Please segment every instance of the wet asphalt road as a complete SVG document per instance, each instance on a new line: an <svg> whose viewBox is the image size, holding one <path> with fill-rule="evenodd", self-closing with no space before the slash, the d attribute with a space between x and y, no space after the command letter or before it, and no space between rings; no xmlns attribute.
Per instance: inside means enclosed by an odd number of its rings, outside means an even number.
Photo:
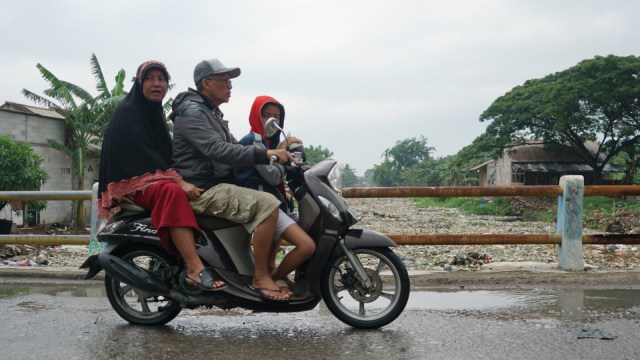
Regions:
<svg viewBox="0 0 640 360"><path fill-rule="evenodd" d="M352 329L335 318L322 306L304 313L282 314L251 313L243 310L185 310L167 326L150 328L129 325L112 310L105 296L100 282L0 278L0 359L189 359L206 358L229 359L470 359L640 359L640 289L563 289L438 290L412 291L407 309L395 322L381 329L365 331Z"/></svg>

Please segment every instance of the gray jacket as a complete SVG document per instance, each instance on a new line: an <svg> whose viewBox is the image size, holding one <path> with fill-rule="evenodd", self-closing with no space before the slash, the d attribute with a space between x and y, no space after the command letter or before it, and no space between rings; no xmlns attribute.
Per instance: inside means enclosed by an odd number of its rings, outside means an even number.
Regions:
<svg viewBox="0 0 640 360"><path fill-rule="evenodd" d="M269 164L266 154L266 150L253 146L244 146L238 143L236 139L230 132L228 126L228 121L222 119L222 114L219 109L195 90L190 89L186 92L180 93L173 102L172 111L170 117L174 123L173 138L173 153L172 158L173 166L183 177L187 181L205 189L207 189L220 183L233 183L232 167L240 166L253 166L259 164Z"/></svg>
<svg viewBox="0 0 640 360"><path fill-rule="evenodd" d="M275 162L274 164L270 165L256 165L255 168L263 179L270 185L276 186L285 181L286 174L284 166ZM266 147L262 141L262 137L260 134L254 133L254 139L253 146L260 148L266 149Z"/></svg>

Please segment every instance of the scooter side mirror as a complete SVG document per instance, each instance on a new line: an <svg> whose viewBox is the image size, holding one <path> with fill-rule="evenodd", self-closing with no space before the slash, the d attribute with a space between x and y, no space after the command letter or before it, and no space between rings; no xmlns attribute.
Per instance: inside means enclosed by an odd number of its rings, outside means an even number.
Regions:
<svg viewBox="0 0 640 360"><path fill-rule="evenodd" d="M272 117L267 120L264 125L264 133L266 137L270 137L276 134L278 130L282 131L283 133L283 129L279 126L278 121L277 119Z"/></svg>

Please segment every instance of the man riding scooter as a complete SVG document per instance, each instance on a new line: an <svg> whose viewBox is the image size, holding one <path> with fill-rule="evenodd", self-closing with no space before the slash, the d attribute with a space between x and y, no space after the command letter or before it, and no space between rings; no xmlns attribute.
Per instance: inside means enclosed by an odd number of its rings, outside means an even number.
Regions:
<svg viewBox="0 0 640 360"><path fill-rule="evenodd" d="M252 237L255 261L255 269L251 286L261 298L276 301L286 301L290 295L282 292L269 273L268 266L278 214L279 201L269 194L233 185L232 166L252 166L258 164L268 164L270 157L275 156L278 163L282 164L296 160L283 149L268 150L251 146L241 146L230 132L219 106L229 101L232 87L231 79L238 77L241 72L239 68L227 68L218 59L202 60L194 69L194 81L196 88L179 94L173 103L173 110L170 116L174 123L173 152L172 160L175 168L185 180L197 186L191 203L195 212L213 215L243 224Z"/></svg>

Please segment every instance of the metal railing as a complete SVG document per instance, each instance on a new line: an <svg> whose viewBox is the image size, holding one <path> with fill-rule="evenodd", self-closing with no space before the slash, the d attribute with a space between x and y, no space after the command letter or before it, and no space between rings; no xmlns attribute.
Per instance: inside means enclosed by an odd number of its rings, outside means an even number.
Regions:
<svg viewBox="0 0 640 360"><path fill-rule="evenodd" d="M92 238L95 238L93 232L88 235L69 235L65 234L47 235L36 235L26 234L20 235L16 234L10 235L0 235L0 244L40 245L89 245ZM92 190L65 190L63 191L0 191L0 201L26 201L43 200L47 201L56 200L92 200L92 204L96 204L96 198L94 198ZM91 224L97 222L96 212L92 206L91 217Z"/></svg>
<svg viewBox="0 0 640 360"><path fill-rule="evenodd" d="M470 186L432 187L358 188L348 188L343 190L342 195L346 198L389 198L412 197L479 197L483 196L498 197L519 196L523 197L546 196L557 196L562 197L564 188L560 185L541 185L537 186L494 186L490 187ZM554 234L419 234L403 235L389 234L388 236L400 245L499 245L522 244L561 244L562 238L560 233ZM640 186L634 185L590 185L584 187L584 196L607 196L611 197L626 196L640 196ZM582 236L582 244L640 244L640 235L632 234L594 234Z"/></svg>
<svg viewBox="0 0 640 360"><path fill-rule="evenodd" d="M348 188L343 190L342 195L346 198L381 198L426 197L537 196L558 196L558 210L557 233L551 234L387 234L399 245L464 245L555 244L559 245L559 264L561 268L570 269L582 268L582 244L640 244L640 235L608 234L582 235L582 201L584 196L640 196L640 186L621 185L611 186L593 185L584 187L582 176L563 176L559 185L536 186L483 187L479 186L369 188ZM65 245L87 245L96 247L95 234L97 226L97 183L91 191L30 191L8 192L0 191L0 201L61 200L92 200L91 221L90 235L0 235L0 244Z"/></svg>

